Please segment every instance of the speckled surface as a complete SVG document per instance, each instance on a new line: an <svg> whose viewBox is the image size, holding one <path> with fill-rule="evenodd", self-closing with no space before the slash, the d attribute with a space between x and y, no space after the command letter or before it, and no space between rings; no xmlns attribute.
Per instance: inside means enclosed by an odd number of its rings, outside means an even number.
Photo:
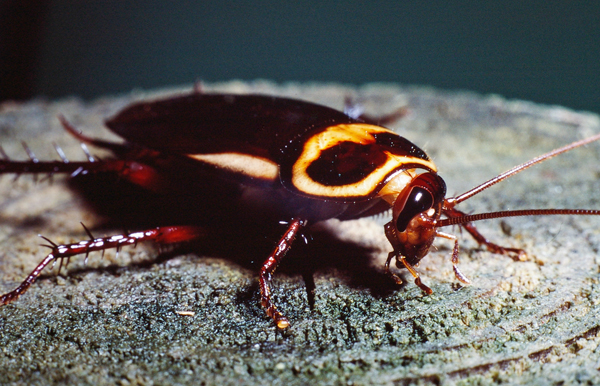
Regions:
<svg viewBox="0 0 600 386"><path fill-rule="evenodd" d="M518 262L483 251L464 233L461 238L461 268L474 284L463 288L456 283L449 260L451 244L441 239L419 268L425 282L436 292L427 297L411 282L398 289L380 272L389 248L381 226L386 219L367 219L346 222L332 221L319 225L340 240L315 237L313 245L291 254L275 276L275 299L293 324L284 334L277 331L261 309L257 292L258 261L189 254L157 259L152 246L125 249L120 253L92 254L86 266L81 258L73 259L66 275L56 276L50 269L15 303L0 308L0 384L120 384L124 385L193 384L348 384L523 384L600 383L600 288L598 284L600 229L599 218L547 217L483 221L479 229L495 242L528 250L532 261ZM595 115L466 93L448 93L426 88L374 85L354 89L340 86L233 82L205 87L225 91L273 93L310 100L341 108L345 97L354 96L374 115L406 106L411 113L391 127L424 149L435 161L452 194L458 194L508 168L551 149L600 130L600 119ZM93 227L95 235L120 233L122 229L97 229L101 220L68 189L63 177L55 177L51 183L23 176L17 180L4 176L0 181L0 291L12 290L47 253L40 245L39 232L60 244L87 238L79 223ZM600 208L600 152L597 143L551 160L488 190L461 206L469 212L536 207ZM71 159L85 159L76 142L61 130L56 117L60 112L87 134L115 139L101 123L131 101L154 97L157 93L134 92L129 95L103 98L86 104L74 98L55 102L38 101L0 105L0 133L2 146L12 158L25 158L19 142L24 139L40 159L56 159L51 142L59 144ZM298 261L319 268L315 274L315 308L309 308L304 282L297 269ZM445 230L460 235L458 228ZM160 91L164 95L182 90Z"/></svg>

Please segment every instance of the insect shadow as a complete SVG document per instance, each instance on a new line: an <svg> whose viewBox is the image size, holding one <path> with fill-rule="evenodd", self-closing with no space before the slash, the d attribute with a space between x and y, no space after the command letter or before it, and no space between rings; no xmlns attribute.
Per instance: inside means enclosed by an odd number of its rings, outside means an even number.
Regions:
<svg viewBox="0 0 600 386"><path fill-rule="evenodd" d="M263 264L265 258L273 249L286 226L270 219L246 218L242 216L232 221L236 214L228 213L227 206L214 202L214 197L203 195L201 189L197 190L193 200L175 196L154 193L110 174L100 175L83 175L69 180L69 186L101 219L100 223L93 229L93 233L114 233L114 229L124 229L128 230L147 229L165 224L188 225L199 225L206 229L206 237L162 250L150 261L132 263L132 268L145 268L186 253L223 258L243 268L258 272ZM278 268L278 272L290 276L301 275L305 283L309 305L313 308L315 290L314 275L319 272L335 271L346 284L354 288L367 289L371 295L379 298L387 296L401 288L371 263L374 249L362 246L350 241L341 240L330 229L312 229L308 227ZM253 298L257 295L258 282L240 294L241 298ZM70 273L87 271L83 268Z"/></svg>

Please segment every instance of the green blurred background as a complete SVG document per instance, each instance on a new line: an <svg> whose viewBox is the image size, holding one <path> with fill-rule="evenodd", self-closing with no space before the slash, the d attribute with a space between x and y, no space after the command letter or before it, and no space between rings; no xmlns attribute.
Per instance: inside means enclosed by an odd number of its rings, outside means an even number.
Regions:
<svg viewBox="0 0 600 386"><path fill-rule="evenodd" d="M127 92L135 88L154 88L203 80L208 82L236 79L252 80L341 82L351 84L378 82L429 85L446 89L465 89L585 110L600 112L600 2L554 1L261 1L162 1L0 0L0 99L24 99L36 96L54 98L71 95L93 98L100 95Z"/></svg>

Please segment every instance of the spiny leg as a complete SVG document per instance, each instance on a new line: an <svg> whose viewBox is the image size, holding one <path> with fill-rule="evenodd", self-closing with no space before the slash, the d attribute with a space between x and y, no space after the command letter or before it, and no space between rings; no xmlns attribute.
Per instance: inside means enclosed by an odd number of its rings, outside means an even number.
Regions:
<svg viewBox="0 0 600 386"><path fill-rule="evenodd" d="M271 286L272 276L281 261L290 248L299 231L307 224L307 220L295 218L289 224L288 228L279 241L275 249L264 263L261 269L259 277L259 284L261 296L261 303L268 316L272 318L279 329L286 329L290 324L287 318L277 310L271 299Z"/></svg>
<svg viewBox="0 0 600 386"><path fill-rule="evenodd" d="M486 237L482 235L472 223L466 223L464 224L459 224L480 244L486 246L487 250L493 253L505 255L510 257L516 261L527 261L527 255L524 249L503 247L489 241ZM461 217L467 215L466 213L452 208L444 208L443 214L450 218Z"/></svg>
<svg viewBox="0 0 600 386"><path fill-rule="evenodd" d="M55 149L61 161L40 161L26 143L21 143L29 159L28 161L17 161L10 159L0 146L0 174L15 174L16 178L23 174L33 174L35 179L40 174L45 174L49 178L56 174L69 174L73 177L81 174L102 173L113 173L126 180L150 190L160 190L165 182L154 168L144 163L143 159L156 157L157 153L147 149L133 151L129 146L87 137L80 133L61 116L58 118L67 131L81 141L81 147L87 158L86 162L74 161L69 161L61 148L54 143ZM120 159L104 160L97 160L90 153L85 143L111 150L116 154L120 154Z"/></svg>
<svg viewBox="0 0 600 386"><path fill-rule="evenodd" d="M6 305L17 299L21 295L31 286L40 275L44 268L50 263L59 260L68 259L73 256L83 254L87 256L90 252L97 251L103 251L114 248L118 250L124 246L131 245L135 245L139 242L146 241L153 241L158 244L163 245L191 241L196 239L202 236L203 232L199 227L189 226L171 226L169 227L160 227L144 231L87 240L72 244L58 245L45 238L44 239L50 243L48 246L52 250L37 266L18 287L12 291L0 296L0 305Z"/></svg>

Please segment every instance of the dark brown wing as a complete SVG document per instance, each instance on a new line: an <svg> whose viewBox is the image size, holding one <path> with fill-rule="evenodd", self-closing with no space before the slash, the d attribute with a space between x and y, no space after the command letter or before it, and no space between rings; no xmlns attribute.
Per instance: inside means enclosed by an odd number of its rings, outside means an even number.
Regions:
<svg viewBox="0 0 600 386"><path fill-rule="evenodd" d="M105 123L109 128L130 142L163 152L183 156L208 165L224 177L245 183L258 183L273 189L283 186L290 192L313 199L351 203L372 200L393 174L406 169L419 168L434 171L435 167L424 152L409 141L382 127L360 122L334 109L308 102L273 96L193 93L188 95L135 104L127 108Z"/></svg>
<svg viewBox="0 0 600 386"><path fill-rule="evenodd" d="M278 163L280 153L289 143L309 130L334 124L355 122L351 118L334 109L303 101L270 96L256 95L206 94L195 93L188 95L150 102L137 103L125 109L105 123L114 132L130 142L140 144L156 150L182 154L203 154L233 152L259 156Z"/></svg>

